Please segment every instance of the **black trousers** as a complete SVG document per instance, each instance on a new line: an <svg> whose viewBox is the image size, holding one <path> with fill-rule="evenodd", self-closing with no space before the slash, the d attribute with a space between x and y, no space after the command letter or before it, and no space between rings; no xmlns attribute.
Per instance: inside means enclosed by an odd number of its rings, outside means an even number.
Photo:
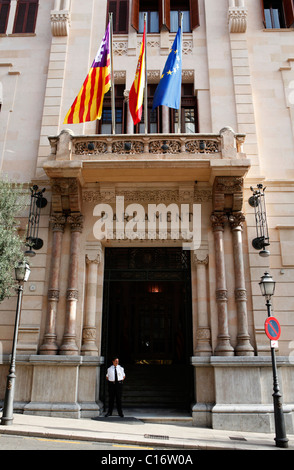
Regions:
<svg viewBox="0 0 294 470"><path fill-rule="evenodd" d="M114 405L114 401L116 398L116 402L117 410L120 416L122 413L122 389L123 385L122 381L118 381L120 382L108 382L109 396L109 401L108 414L112 414L113 409Z"/></svg>

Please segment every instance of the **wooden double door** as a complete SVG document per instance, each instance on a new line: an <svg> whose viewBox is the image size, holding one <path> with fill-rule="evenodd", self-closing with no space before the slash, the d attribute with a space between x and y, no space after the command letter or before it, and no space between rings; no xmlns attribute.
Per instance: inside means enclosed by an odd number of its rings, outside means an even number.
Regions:
<svg viewBox="0 0 294 470"><path fill-rule="evenodd" d="M134 249L111 249L106 251L103 326L103 350L107 367L111 362L111 357L118 354L121 364L126 368L125 396L124 403L133 406L145 405L158 406L186 407L190 404L192 389L190 358L192 354L192 331L190 261L189 252L184 252L180 249L152 249L136 248Z"/></svg>

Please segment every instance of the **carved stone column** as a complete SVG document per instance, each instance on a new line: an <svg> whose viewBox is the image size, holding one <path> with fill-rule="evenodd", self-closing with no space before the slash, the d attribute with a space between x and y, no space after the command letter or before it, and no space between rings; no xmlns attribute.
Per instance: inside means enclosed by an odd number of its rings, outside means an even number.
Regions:
<svg viewBox="0 0 294 470"><path fill-rule="evenodd" d="M242 229L245 218L244 214L240 212L229 215L229 220L231 227L233 239L233 253L234 259L235 281L235 299L237 307L238 332L237 337L236 355L247 356L254 356L254 350L250 343L250 337L248 331L247 299L243 258L242 237Z"/></svg>
<svg viewBox="0 0 294 470"><path fill-rule="evenodd" d="M98 356L98 348L96 344L96 312L97 292L98 270L98 265L101 263L102 249L100 245L100 250L93 255L89 254L86 255L86 264L87 268L86 283L86 294L85 317L83 331L83 341L81 351L82 355Z"/></svg>
<svg viewBox="0 0 294 470"><path fill-rule="evenodd" d="M44 337L42 346L40 348L40 354L47 355L53 355L57 354L58 348L56 341L57 340L56 329L56 323L57 309L59 298L59 280L61 257L62 241L64 229L66 221L66 217L61 214L54 214L51 218L53 235L52 246L51 264L50 273L48 293L48 302L46 324Z"/></svg>
<svg viewBox="0 0 294 470"><path fill-rule="evenodd" d="M60 349L60 354L67 355L74 355L78 354L78 347L76 343L76 316L78 296L78 262L80 243L80 237L83 226L83 217L80 213L68 216L68 221L71 225L71 237L70 260L67 294L67 307L65 323L65 329L63 339L63 343Z"/></svg>
<svg viewBox="0 0 294 470"><path fill-rule="evenodd" d="M206 274L208 262L208 256L201 256L195 252L194 255L194 263L196 267L197 289L197 330L196 335L197 343L195 352L196 356L209 356L212 354L211 341L211 333L209 324L208 313L207 304L208 306L207 293L207 274Z"/></svg>
<svg viewBox="0 0 294 470"><path fill-rule="evenodd" d="M216 298L218 313L218 342L215 351L215 355L228 356L234 356L234 350L230 343L230 337L228 327L228 312L227 308L228 294L226 284L225 264L224 253L224 239L223 241L224 226L228 219L225 213L219 212L221 213L214 212L211 217L211 219L214 235L215 253L216 275Z"/></svg>

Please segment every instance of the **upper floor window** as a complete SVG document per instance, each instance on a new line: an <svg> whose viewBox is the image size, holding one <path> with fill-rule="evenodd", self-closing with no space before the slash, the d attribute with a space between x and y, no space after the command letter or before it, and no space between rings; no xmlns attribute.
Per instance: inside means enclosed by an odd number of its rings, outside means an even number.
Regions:
<svg viewBox="0 0 294 470"><path fill-rule="evenodd" d="M182 84L181 99L181 126L180 133L195 133L199 132L198 118L198 114L197 99L194 93L194 88L193 84ZM177 133L179 129L179 110L170 109L170 132Z"/></svg>
<svg viewBox="0 0 294 470"><path fill-rule="evenodd" d="M158 0L141 0L139 8L139 33L143 33L144 29L144 13L147 12L147 33L159 33L159 19Z"/></svg>
<svg viewBox="0 0 294 470"><path fill-rule="evenodd" d="M191 28L190 7L190 1L188 0L170 0L170 32L177 32L179 25L179 12L183 12L183 32L191 32Z"/></svg>
<svg viewBox="0 0 294 470"><path fill-rule="evenodd" d="M108 0L108 13L113 13L113 30L114 34L127 34L128 32L129 4L129 0ZM107 17L108 19L108 14Z"/></svg>
<svg viewBox="0 0 294 470"><path fill-rule="evenodd" d="M6 32L8 21L9 14L10 8L10 0L0 0L0 34L5 34Z"/></svg>
<svg viewBox="0 0 294 470"><path fill-rule="evenodd" d="M125 85L115 85L115 134L126 134L126 104L124 99L124 95ZM105 96L101 120L97 120L97 134L112 134L112 120L111 97L111 90Z"/></svg>
<svg viewBox="0 0 294 470"><path fill-rule="evenodd" d="M262 5L264 17L264 24L266 29L278 29L289 28L293 26L294 22L294 0L262 0Z"/></svg>
<svg viewBox="0 0 294 470"><path fill-rule="evenodd" d="M144 17L144 12L148 12L147 25L147 32L152 33L158 33L164 28L172 32L176 31L178 28L178 11L184 11L183 32L189 32L199 26L199 11L198 0L132 0L131 25L139 32L143 33Z"/></svg>
<svg viewBox="0 0 294 470"><path fill-rule="evenodd" d="M34 33L35 31L38 10L39 0L18 0L15 20L13 33Z"/></svg>

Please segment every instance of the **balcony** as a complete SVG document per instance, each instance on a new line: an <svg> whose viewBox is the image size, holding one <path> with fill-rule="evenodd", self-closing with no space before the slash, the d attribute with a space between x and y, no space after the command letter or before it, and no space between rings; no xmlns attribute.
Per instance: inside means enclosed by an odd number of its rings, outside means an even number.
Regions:
<svg viewBox="0 0 294 470"><path fill-rule="evenodd" d="M251 163L241 149L246 138L244 134L237 134L230 128L225 127L217 134L143 134L121 135L75 135L71 130L63 130L59 136L48 137L51 147L51 153L44 165L44 169L49 178L68 177L77 177L82 184L100 182L130 182L139 181L143 182L160 181L207 181L212 183L215 176L245 176L249 169Z"/></svg>

